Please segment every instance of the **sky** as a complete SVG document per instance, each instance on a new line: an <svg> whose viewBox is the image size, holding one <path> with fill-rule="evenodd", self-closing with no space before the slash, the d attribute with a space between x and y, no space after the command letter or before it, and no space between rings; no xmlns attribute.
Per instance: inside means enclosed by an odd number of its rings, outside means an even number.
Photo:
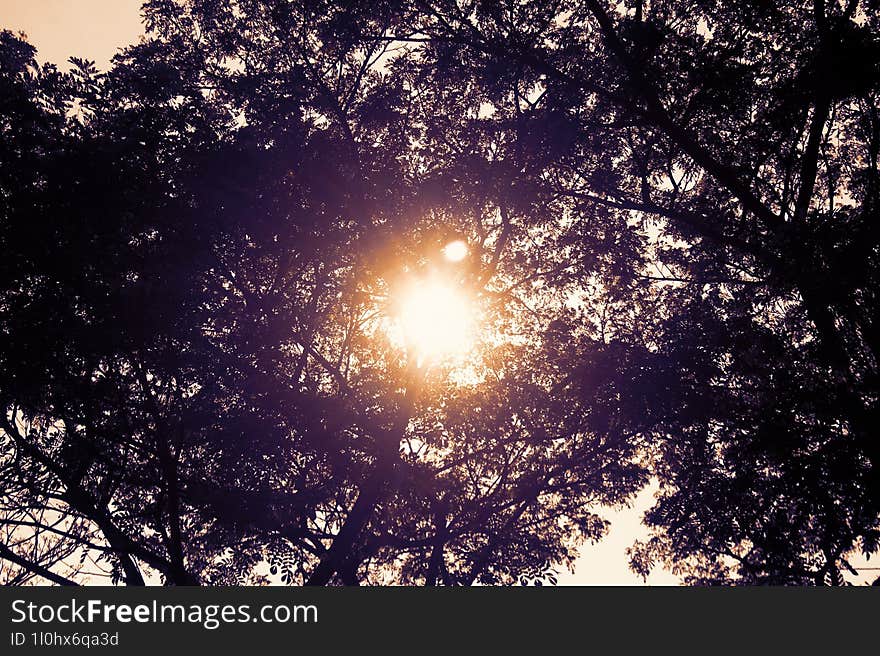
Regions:
<svg viewBox="0 0 880 656"><path fill-rule="evenodd" d="M53 62L62 69L70 55L95 61L98 68L107 69L114 54L121 48L135 42L143 32L139 11L142 0L0 0L0 28L25 33L30 43L38 49L37 58L40 63ZM626 562L625 549L636 540L646 537L647 532L640 524L640 516L651 504L653 492L649 488L640 494L630 509L599 511L600 515L612 522L609 534L598 544L584 546L573 575L564 571L559 578L560 585L641 585L644 581L629 570ZM647 580L648 585L675 585L678 577L658 569Z"/></svg>
<svg viewBox="0 0 880 656"><path fill-rule="evenodd" d="M139 9L142 0L0 0L0 28L24 32L31 44L38 48L38 62L52 62L64 68L68 57L77 56L95 61L99 68L107 69L111 59L118 49L136 41L142 32Z"/></svg>

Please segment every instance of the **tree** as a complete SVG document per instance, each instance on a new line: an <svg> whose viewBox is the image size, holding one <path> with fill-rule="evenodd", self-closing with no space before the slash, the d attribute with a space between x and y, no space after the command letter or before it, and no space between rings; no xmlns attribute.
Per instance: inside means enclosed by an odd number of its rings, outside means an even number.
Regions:
<svg viewBox="0 0 880 656"><path fill-rule="evenodd" d="M855 547L873 553L878 529L876 275L878 24L871 3L634 2L530 3L414 2L352 3L153 0L143 6L149 37L120 55L105 75L79 60L71 73L35 69L29 45L3 33L3 224L2 349L4 549L10 580L87 580L96 562L115 580L182 584L251 582L444 584L554 582L557 567L571 564L581 543L603 535L602 504L623 504L652 477L661 489L647 520L655 535L631 551L633 569L644 574L659 561L695 583L840 583ZM480 319L468 357L431 360L399 332L401 286L436 276L453 286ZM462 262L445 261L440 248L454 239L468 243Z"/></svg>
<svg viewBox="0 0 880 656"><path fill-rule="evenodd" d="M639 311L651 315L656 329L634 348L652 353L629 374L633 383L653 390L643 429L652 436L659 457L651 470L661 484L660 498L646 520L658 530L653 539L633 552L635 568L645 573L657 559L702 582L822 583L838 581L855 546L870 554L876 549L878 485L876 296L877 292L877 96L880 68L876 7L871 3L796 3L632 2L623 7L590 1L576 7L554 3L421 3L396 36L429 42L426 51L454 48L474 80L482 80L496 105L515 102L532 121L553 118L555 136L568 135L569 150L543 161L535 180L570 198L572 211L609 211L647 222L654 252L645 275L658 291Z"/></svg>
<svg viewBox="0 0 880 656"><path fill-rule="evenodd" d="M152 3L145 10L157 36L121 55L106 76L84 65L66 81L73 86L56 112L58 151L40 155L54 169L51 187L10 185L9 235L38 224L91 237L82 241L54 236L58 249L17 247L26 263L9 268L3 285L8 321L4 366L19 376L5 388L7 449L41 473L38 481L10 465L6 490L24 488L44 505L53 497L67 543L109 566L109 576L137 584L157 573L168 583L260 581L263 563L287 582L508 583L554 579L554 565L571 562L581 541L598 539L606 528L595 506L625 500L643 481L633 443L582 413L571 370L578 363L561 349L547 362L542 344L580 340L563 288L541 300L528 285L533 261L524 256L537 237L512 223L536 201L518 196L514 180L485 154L493 130L473 142L462 125L462 152L440 170L441 153L420 153L410 145L425 135L430 108L404 107L411 68L403 54L383 63L357 39L329 42L350 17L253 6L241 14L227 3L182 5ZM494 330L462 382L452 384L448 365L421 366L387 328L397 280L436 268L439 247L454 234L470 239L471 258L452 271ZM58 347L41 351L47 324L20 320L33 302L20 291L49 295ZM15 563L40 576L45 562ZM29 212L28 193L41 198L40 213ZM40 369L20 355L44 352ZM545 246L561 271L563 255ZM74 160L90 163L75 170L61 163ZM88 541L71 528L82 520ZM72 104L80 115L62 119Z"/></svg>

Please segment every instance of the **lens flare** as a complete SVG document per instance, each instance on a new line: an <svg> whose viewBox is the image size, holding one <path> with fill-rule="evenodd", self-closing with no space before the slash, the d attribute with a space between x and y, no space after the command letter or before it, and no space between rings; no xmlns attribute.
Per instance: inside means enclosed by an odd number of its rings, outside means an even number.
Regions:
<svg viewBox="0 0 880 656"><path fill-rule="evenodd" d="M458 262L464 259L468 253L468 246L463 240L457 240L449 243L443 248L443 252L446 259L452 262Z"/></svg>

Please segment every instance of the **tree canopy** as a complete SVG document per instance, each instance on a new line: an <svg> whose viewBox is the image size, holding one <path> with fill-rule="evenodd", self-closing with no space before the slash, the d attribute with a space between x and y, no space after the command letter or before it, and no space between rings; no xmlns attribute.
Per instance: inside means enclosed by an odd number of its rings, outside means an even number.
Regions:
<svg viewBox="0 0 880 656"><path fill-rule="evenodd" d="M244 583L469 585L549 583L608 528L601 509L626 504L652 480L659 491L644 519L652 535L629 550L632 569L643 576L660 564L694 584L842 584L855 573L851 558L876 552L880 535L878 204L880 197L880 11L875 0L583 2L149 0L142 8L147 36L118 54L107 72L73 57L69 71L38 63L24 36L0 31L0 521L3 582L222 584ZM401 323L403 288L436 279L455 291L471 322L465 352L423 353ZM448 332L437 292L417 311ZM442 250L453 241L468 247L454 262Z"/></svg>

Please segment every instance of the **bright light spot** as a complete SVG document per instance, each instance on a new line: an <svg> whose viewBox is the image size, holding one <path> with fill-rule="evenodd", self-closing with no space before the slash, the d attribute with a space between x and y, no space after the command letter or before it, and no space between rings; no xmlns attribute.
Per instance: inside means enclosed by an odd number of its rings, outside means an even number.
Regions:
<svg viewBox="0 0 880 656"><path fill-rule="evenodd" d="M402 288L398 301L398 317L406 346L414 350L420 360L464 354L471 349L473 334L473 310L468 298L460 289L438 278L419 278L411 281Z"/></svg>
<svg viewBox="0 0 880 656"><path fill-rule="evenodd" d="M458 262L464 259L468 253L468 245L462 240L457 240L451 242L444 247L443 251L445 258L453 262Z"/></svg>

